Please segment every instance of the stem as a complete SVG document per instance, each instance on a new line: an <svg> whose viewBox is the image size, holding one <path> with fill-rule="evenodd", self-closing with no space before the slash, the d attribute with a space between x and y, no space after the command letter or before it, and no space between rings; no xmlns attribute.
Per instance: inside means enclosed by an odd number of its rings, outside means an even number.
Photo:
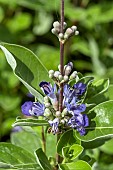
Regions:
<svg viewBox="0 0 113 170"><path fill-rule="evenodd" d="M60 41L60 63L61 69L60 67L61 71L62 77L64 73L63 74L64 70L64 43L63 45L62 41ZM64 33L63 27L64 23L64 0L61 0L61 24L60 22L61 26L60 31L62 33ZM62 108L63 96L63 84L61 84L60 87L59 103L59 111L62 112Z"/></svg>
<svg viewBox="0 0 113 170"><path fill-rule="evenodd" d="M44 127L42 125L42 136L43 148L45 154L46 152L46 141L44 131Z"/></svg>
<svg viewBox="0 0 113 170"><path fill-rule="evenodd" d="M60 69L61 72L62 77L64 73L64 45L60 40L60 68L61 70ZM61 23L60 33L64 33L63 26L64 28L64 0L61 0L61 20L60 25ZM60 87L59 102L59 111L62 112L63 108L62 103L63 105L63 84L61 84ZM60 155L56 154L56 162L59 163L60 163L62 159L61 159ZM60 137L60 134L58 134L57 137L57 143ZM56 168L57 170L57 167Z"/></svg>

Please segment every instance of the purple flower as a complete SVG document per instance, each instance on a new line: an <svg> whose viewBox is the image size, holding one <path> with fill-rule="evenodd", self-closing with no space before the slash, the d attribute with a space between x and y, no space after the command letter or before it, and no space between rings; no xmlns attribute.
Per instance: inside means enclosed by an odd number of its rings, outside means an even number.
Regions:
<svg viewBox="0 0 113 170"><path fill-rule="evenodd" d="M76 105L72 106L74 105L67 105L68 107L67 106L68 111L73 111L70 113L73 113L73 115L77 115L77 114L85 111L86 109L86 105L84 104L77 105L76 103Z"/></svg>
<svg viewBox="0 0 113 170"><path fill-rule="evenodd" d="M50 125L51 127L52 125L52 129L51 130L53 134L54 134L58 133L59 129L58 130L59 120L58 118L53 119L55 120L50 120L48 121Z"/></svg>
<svg viewBox="0 0 113 170"><path fill-rule="evenodd" d="M48 82L42 81L39 85L45 95L46 95L52 99L55 99L56 97L55 90L56 92L56 86L55 84L53 88L51 84L49 83L51 82Z"/></svg>
<svg viewBox="0 0 113 170"><path fill-rule="evenodd" d="M22 112L24 115L31 116L42 116L44 112L45 108L44 104L38 103L40 102L34 102L28 101L24 103L21 107Z"/></svg>
<svg viewBox="0 0 113 170"><path fill-rule="evenodd" d="M89 120L87 115L85 114L80 114L76 115L75 117L75 115L70 118L68 122L68 125L73 128L77 130L80 134L81 136L85 135L86 131L85 132L85 127L89 126Z"/></svg>
<svg viewBox="0 0 113 170"><path fill-rule="evenodd" d="M86 84L85 84L81 82L79 83L74 84L73 88L74 88L76 96L77 95L81 95L85 92L86 88Z"/></svg>
<svg viewBox="0 0 113 170"><path fill-rule="evenodd" d="M64 97L64 101L63 102L66 107L68 106L66 105L75 105L77 101L78 100L76 94L75 96L75 91L72 89L70 87L67 83L64 87L64 91L63 95Z"/></svg>

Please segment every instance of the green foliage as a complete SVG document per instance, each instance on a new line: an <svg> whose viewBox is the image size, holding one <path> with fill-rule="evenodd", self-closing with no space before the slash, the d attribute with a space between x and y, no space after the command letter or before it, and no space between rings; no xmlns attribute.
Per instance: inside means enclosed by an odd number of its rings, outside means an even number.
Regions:
<svg viewBox="0 0 113 170"><path fill-rule="evenodd" d="M0 143L0 168L4 168L4 169L8 168L10 169L14 169L23 168L21 169L28 168L35 168L35 167L39 170L41 170L40 166L37 163L35 159L35 156L30 153L27 151L17 146L13 145L9 143Z"/></svg>
<svg viewBox="0 0 113 170"><path fill-rule="evenodd" d="M41 94L40 93L39 83L44 80L48 81L47 71L46 69L34 54L29 50L23 47L16 45L7 44L3 44L3 47L2 45L0 46L6 57L7 61L10 65L15 74L24 85L28 88L29 92L30 92L36 97L40 100L42 100ZM39 92L37 92L38 90Z"/></svg>
<svg viewBox="0 0 113 170"><path fill-rule="evenodd" d="M108 100L113 100L113 85L111 84L108 88L109 82L108 77L113 84L113 52L112 48L113 44L113 30L111 29L113 25L113 0L92 1L90 0L77 1L65 0L65 14L68 25L74 24L76 23L80 31L80 36L76 38L71 38L69 42L67 42L65 50L66 50L65 63L69 60L74 62L75 69L98 79L96 81L90 80L88 86L89 86L88 90L83 99L89 106L87 112L89 113L91 129L87 129L87 134L83 137L79 136L78 133L69 130L62 135L57 145L57 150L60 155L62 155L62 148L68 152L73 145L81 145L86 149L93 149L92 153L89 158L97 152L93 148L101 146L97 151L99 156L95 157L95 159L98 163L92 168L95 170L112 170L113 166L112 162L107 162L113 156L112 147L112 139L109 141L109 137L113 135L112 119L113 102ZM52 25L53 18L59 19L59 8L60 2L56 0L38 0L18 0L0 0L0 41L10 43L20 44L34 51L47 69L56 69L59 62L58 60L59 56L59 44L54 36L49 32ZM27 92L23 86L19 83L18 79L13 76L11 70L7 64L3 55L0 50L0 79L1 77L0 86L1 91L0 94L0 106L1 110L0 117L0 128L2 140L6 140L9 139L9 133L11 129L11 125L14 121L16 116L20 115L20 106L25 100L25 95ZM39 97L42 101L42 96L38 84L41 80L47 80L47 74L46 70L35 55L29 50L23 47L9 44L2 44L6 53L8 49L8 61L10 56L12 61L16 62L17 66L14 70L15 74L20 77L21 80L34 95ZM32 144L29 150L31 152L41 147L36 135L24 132L20 132L11 135L11 140L13 144L17 145L17 157L21 151L26 153L25 160L29 153L21 148L27 149L29 147L29 143L32 137ZM5 169L36 169L41 170L42 168L35 161L31 166L31 159L28 164L21 163L17 166L8 161L0 162L0 168ZM89 165L83 161L78 162L64 163L60 164L60 169L65 170L74 169L79 167L83 170L83 169L87 170L91 169ZM22 125L26 125L35 126L48 124L45 122L33 119L33 120L24 118L16 121L13 126ZM52 135L49 139L47 134L47 156L54 156L56 151L52 149L54 148L56 139L52 138ZM29 62L28 56L30 56L32 60L32 64L30 66L31 71L34 77L31 82L27 80L27 76L22 73L24 68L29 73ZM9 158L12 145L7 144L9 151L5 149L5 144L3 144L2 151L7 153L8 158ZM41 68L44 72L43 75L41 71L40 78L38 81L38 75ZM28 68L22 67L22 72L21 67L24 63ZM54 142L54 146L50 145L51 141ZM25 139L29 139L28 142L25 143ZM29 74L29 78L32 78L31 74ZM18 74L21 70L22 75ZM102 105L98 103L103 102ZM92 86L90 83L93 81ZM44 76L46 71L46 77ZM109 126L107 122L107 121L109 121ZM69 157L67 153L66 157ZM85 161L90 162L86 159ZM42 150L41 153L43 155ZM34 155L32 153L34 159ZM0 158L2 158L1 154Z"/></svg>

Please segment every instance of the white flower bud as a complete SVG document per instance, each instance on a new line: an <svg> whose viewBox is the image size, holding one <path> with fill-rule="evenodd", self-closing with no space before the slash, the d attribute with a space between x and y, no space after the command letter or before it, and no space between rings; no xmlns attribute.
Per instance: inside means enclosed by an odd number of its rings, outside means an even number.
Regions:
<svg viewBox="0 0 113 170"><path fill-rule="evenodd" d="M44 112L44 116L48 117L49 116L52 114L49 108L46 108Z"/></svg>
<svg viewBox="0 0 113 170"><path fill-rule="evenodd" d="M50 103L45 103L45 107L47 108L50 107Z"/></svg>
<svg viewBox="0 0 113 170"><path fill-rule="evenodd" d="M55 71L54 73L54 77L57 78L58 78L59 74L60 76L61 74L59 71Z"/></svg>
<svg viewBox="0 0 113 170"><path fill-rule="evenodd" d="M64 77L64 81L66 82L70 79L69 78L66 74Z"/></svg>
<svg viewBox="0 0 113 170"><path fill-rule="evenodd" d="M73 63L71 62L69 62L69 64L73 69Z"/></svg>
<svg viewBox="0 0 113 170"><path fill-rule="evenodd" d="M64 33L68 35L69 35L69 36L73 34L73 30L71 28L67 28L66 32Z"/></svg>
<svg viewBox="0 0 113 170"><path fill-rule="evenodd" d="M64 39L68 39L69 37L69 35L65 33L64 35Z"/></svg>
<svg viewBox="0 0 113 170"><path fill-rule="evenodd" d="M55 28L54 28L50 31L54 34L56 34L57 33Z"/></svg>
<svg viewBox="0 0 113 170"><path fill-rule="evenodd" d="M61 70L61 65L59 63L58 68L60 72Z"/></svg>
<svg viewBox="0 0 113 170"><path fill-rule="evenodd" d="M73 31L74 33L77 29L77 26L73 26L71 27Z"/></svg>
<svg viewBox="0 0 113 170"><path fill-rule="evenodd" d="M49 70L49 74L54 74L54 70Z"/></svg>
<svg viewBox="0 0 113 170"><path fill-rule="evenodd" d="M67 115L68 111L67 112L67 108L65 108L62 113L62 117L65 117L63 116Z"/></svg>
<svg viewBox="0 0 113 170"><path fill-rule="evenodd" d="M65 124L65 120L63 118L60 122L61 124Z"/></svg>
<svg viewBox="0 0 113 170"><path fill-rule="evenodd" d="M74 71L70 76L70 80L76 78L77 74L77 71Z"/></svg>
<svg viewBox="0 0 113 170"><path fill-rule="evenodd" d="M49 97L47 96L44 97L44 102L47 103L48 103L49 99Z"/></svg>
<svg viewBox="0 0 113 170"><path fill-rule="evenodd" d="M67 23L65 21L63 24L63 29L65 29L67 25Z"/></svg>
<svg viewBox="0 0 113 170"><path fill-rule="evenodd" d="M51 79L55 76L53 74L49 74L49 78Z"/></svg>
<svg viewBox="0 0 113 170"><path fill-rule="evenodd" d="M71 66L67 66L65 69L65 75L67 75L67 76L71 73L72 69L72 67Z"/></svg>
<svg viewBox="0 0 113 170"><path fill-rule="evenodd" d="M79 31L75 31L75 35L79 35Z"/></svg>
<svg viewBox="0 0 113 170"><path fill-rule="evenodd" d="M61 112L60 111L56 111L56 116L59 117L61 116Z"/></svg>
<svg viewBox="0 0 113 170"><path fill-rule="evenodd" d="M58 78L60 81L63 80L63 76L61 75L59 75Z"/></svg>
<svg viewBox="0 0 113 170"><path fill-rule="evenodd" d="M59 33L58 37L61 39L65 38L64 37L63 33Z"/></svg>
<svg viewBox="0 0 113 170"><path fill-rule="evenodd" d="M60 23L57 21L56 20L53 24L54 29L55 28L59 28L60 30Z"/></svg>

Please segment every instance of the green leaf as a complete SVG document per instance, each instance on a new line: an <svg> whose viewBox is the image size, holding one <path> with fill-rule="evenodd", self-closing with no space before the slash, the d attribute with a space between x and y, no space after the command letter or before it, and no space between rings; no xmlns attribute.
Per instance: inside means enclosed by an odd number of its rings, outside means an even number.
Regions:
<svg viewBox="0 0 113 170"><path fill-rule="evenodd" d="M31 51L24 47L18 45L2 43L0 46L0 47L4 53L7 60L7 61L11 67L15 74L22 83L27 87L29 91L41 101L43 100L41 93L41 91L39 87L39 83L42 81L46 80L47 81L52 81L48 78L48 74L46 69L35 54Z"/></svg>
<svg viewBox="0 0 113 170"><path fill-rule="evenodd" d="M108 141L104 144L104 145L99 148L100 150L107 154L111 154L112 156L113 152L113 146L112 148L113 144L113 139L112 139Z"/></svg>
<svg viewBox="0 0 113 170"><path fill-rule="evenodd" d="M90 120L90 124L89 127L86 128L87 132L88 133L84 136L80 136L77 131L76 134L77 136L80 140L85 141L89 141L94 140L99 138L112 137L113 137L113 113L112 115L113 111L113 100L109 101L108 101L100 104L95 107L89 111L89 112L88 116Z"/></svg>
<svg viewBox="0 0 113 170"><path fill-rule="evenodd" d="M14 127L15 126L47 126L50 124L45 120L41 120L29 118L27 119L17 119L12 126Z"/></svg>
<svg viewBox="0 0 113 170"><path fill-rule="evenodd" d="M58 167L60 167L60 170L91 170L91 167L90 166L87 162L80 160L79 161L70 163L62 164Z"/></svg>
<svg viewBox="0 0 113 170"><path fill-rule="evenodd" d="M57 135L49 134L47 132L46 137L46 155L49 157L55 157L56 153L56 145L57 139Z"/></svg>
<svg viewBox="0 0 113 170"><path fill-rule="evenodd" d="M22 148L9 143L0 143L0 168L4 168L4 169L6 168L11 169L15 168L13 169L20 169L17 167L22 167L22 169L26 169L24 168L23 167L25 166L27 170L27 166L28 168L29 166L33 168L34 164L36 168L37 165L37 170L41 170L40 166L38 165L36 161L35 156L30 153Z"/></svg>
<svg viewBox="0 0 113 170"><path fill-rule="evenodd" d="M78 143L79 145L80 141L75 137L73 130L72 129L67 131L60 137L60 138L57 144L57 151L61 156L62 154L62 148L66 146L70 146L76 143Z"/></svg>
<svg viewBox="0 0 113 170"><path fill-rule="evenodd" d="M107 100L106 96L103 94L108 90L109 86L109 79L99 79L101 80L96 80L92 82L92 85L88 88L87 95L86 103L93 103L98 104L102 102Z"/></svg>
<svg viewBox="0 0 113 170"><path fill-rule="evenodd" d="M40 13L39 11L35 17L35 21L36 25L34 26L33 31L35 34L40 36L46 33L50 30L53 19L52 15L51 15L45 11L43 10L40 11ZM44 21L46 22L43 22Z"/></svg>
<svg viewBox="0 0 113 170"><path fill-rule="evenodd" d="M73 160L81 154L83 150L83 147L81 145L75 144L70 147L68 146L62 148L62 153L63 157L64 157L70 160Z"/></svg>
<svg viewBox="0 0 113 170"><path fill-rule="evenodd" d="M93 62L93 67L91 67L95 70L94 71L96 74L101 76L105 74L106 69L102 62L99 60L99 49L98 45L93 37L89 37L89 45L91 54L92 64Z"/></svg>
<svg viewBox="0 0 113 170"><path fill-rule="evenodd" d="M12 132L11 135L11 143L15 145L23 148L27 150L33 154L34 154L34 151L39 148L41 147L41 140L38 134L37 133L33 133L24 131L19 131L21 132ZM27 142L26 140L27 138Z"/></svg>
<svg viewBox="0 0 113 170"><path fill-rule="evenodd" d="M45 154L42 150L41 148L40 148L36 150L35 153L35 154L37 161L42 168L44 170L52 170L52 168Z"/></svg>
<svg viewBox="0 0 113 170"><path fill-rule="evenodd" d="M23 12L25 13L18 12L20 13L16 13L16 15L7 22L7 26L8 28L12 33L24 30L28 28L29 28L30 25L32 21L31 19L32 19L30 14L28 13Z"/></svg>

